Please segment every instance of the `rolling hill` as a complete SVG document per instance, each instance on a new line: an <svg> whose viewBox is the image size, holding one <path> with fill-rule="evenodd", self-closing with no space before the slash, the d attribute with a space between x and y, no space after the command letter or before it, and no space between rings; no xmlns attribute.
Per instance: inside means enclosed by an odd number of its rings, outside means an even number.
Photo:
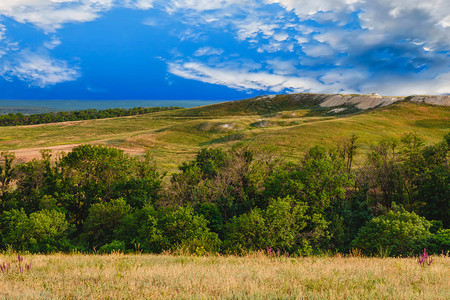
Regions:
<svg viewBox="0 0 450 300"><path fill-rule="evenodd" d="M39 156L39 150L44 148L59 151L68 151L78 144L88 143L115 146L133 154L139 154L149 149L162 169L168 171L175 171L177 165L186 160L192 158L199 149L207 147L218 147L229 148L238 143L264 147L272 147L290 159L300 158L307 149L317 143L333 148L342 139L354 134L358 136L358 143L360 156L369 149L370 145L384 138L399 137L406 132L415 132L422 136L428 144L438 141L450 130L450 96L383 97L378 95L335 95L313 94L293 94L287 95L268 96L173 111L167 111L138 116L37 125L0 128L0 151L14 151L19 161L26 161Z"/></svg>

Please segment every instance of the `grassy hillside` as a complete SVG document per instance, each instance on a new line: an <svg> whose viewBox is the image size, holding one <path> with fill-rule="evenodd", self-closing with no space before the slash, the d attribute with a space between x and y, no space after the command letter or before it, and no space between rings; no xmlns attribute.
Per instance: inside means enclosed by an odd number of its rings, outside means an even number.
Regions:
<svg viewBox="0 0 450 300"><path fill-rule="evenodd" d="M150 149L163 170L173 171L179 163L192 157L200 149L206 147L231 147L237 143L276 147L289 158L298 158L311 146L318 143L332 147L343 138L355 134L359 137L358 145L363 152L368 149L370 144L389 137L398 137L407 132L415 132L423 136L427 143L432 143L441 139L450 127L450 107L404 102L400 102L386 107L363 111L351 107L342 112L332 108L319 107L320 96L293 98L285 95L272 98L252 99L173 111L168 111L131 117L59 123L55 124L9 127L0 128L0 151L47 147L59 145L74 145L82 143L91 143L116 146L135 153ZM37 152L37 148L29 150Z"/></svg>

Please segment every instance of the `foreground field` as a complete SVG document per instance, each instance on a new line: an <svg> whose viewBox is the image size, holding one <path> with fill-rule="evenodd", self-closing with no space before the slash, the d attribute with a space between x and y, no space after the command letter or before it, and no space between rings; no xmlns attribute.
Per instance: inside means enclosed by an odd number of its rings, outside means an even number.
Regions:
<svg viewBox="0 0 450 300"><path fill-rule="evenodd" d="M414 258L385 258L335 257L281 258L258 255L243 257L208 257L153 255L127 255L117 254L100 256L96 255L25 255L23 263L31 263L31 269L22 273L13 271L8 274L0 273L0 297L11 299L23 298L30 299L111 299L201 298L261 298L348 299L450 299L450 286L447 281L450 276L450 257L435 257L432 266L420 267ZM8 261L17 262L17 256L0 255L0 262Z"/></svg>

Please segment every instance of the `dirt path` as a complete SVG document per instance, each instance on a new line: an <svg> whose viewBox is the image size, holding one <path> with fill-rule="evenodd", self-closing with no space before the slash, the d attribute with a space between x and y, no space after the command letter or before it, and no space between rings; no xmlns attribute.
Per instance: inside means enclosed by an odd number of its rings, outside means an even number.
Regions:
<svg viewBox="0 0 450 300"><path fill-rule="evenodd" d="M74 148L82 144L69 144L63 145L44 147L34 148L28 148L8 151L12 153L15 153L16 157L16 162L27 162L32 160L36 158L40 158L41 156L40 150L51 150L56 156L62 152L70 152ZM145 150L140 148L123 148L117 147L122 150L123 150L127 153L132 155L136 155L145 152ZM101 144L99 143L91 143L94 144Z"/></svg>

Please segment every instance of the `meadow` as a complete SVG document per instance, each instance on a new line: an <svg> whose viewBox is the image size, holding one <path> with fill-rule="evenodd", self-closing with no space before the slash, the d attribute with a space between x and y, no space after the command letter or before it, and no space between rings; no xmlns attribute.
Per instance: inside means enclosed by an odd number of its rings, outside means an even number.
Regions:
<svg viewBox="0 0 450 300"><path fill-rule="evenodd" d="M415 258L369 258L358 256L310 257L272 257L259 253L241 257L231 256L195 256L149 255L137 254L127 255L115 253L108 255L57 254L49 255L25 255L23 263L31 263L31 270L22 272L12 271L8 274L0 273L0 297L10 299L199 299L219 298L224 299L265 299L269 298L278 299L450 299L450 286L447 281L450 276L450 256L436 256L430 266L421 267ZM17 255L2 254L0 261L17 261Z"/></svg>
<svg viewBox="0 0 450 300"><path fill-rule="evenodd" d="M217 147L228 149L237 144L249 144L259 147L272 147L288 159L300 159L311 146L319 144L328 147L334 147L343 139L355 134L358 138L357 144L361 154L365 154L372 145L386 138L400 138L404 133L414 132L421 136L428 145L440 140L448 131L450 120L450 108L409 102L401 102L385 107L362 111L350 108L346 113L335 113L334 108L325 108L313 103L292 104L281 96L272 99L258 100L252 99L179 110L160 112L139 116L24 126L0 127L0 151L18 151L17 158L22 161L39 156L39 149L46 148L68 151L80 144L86 143L119 147L132 154L150 151L162 170L172 172L176 171L181 162L191 160L201 148Z"/></svg>

